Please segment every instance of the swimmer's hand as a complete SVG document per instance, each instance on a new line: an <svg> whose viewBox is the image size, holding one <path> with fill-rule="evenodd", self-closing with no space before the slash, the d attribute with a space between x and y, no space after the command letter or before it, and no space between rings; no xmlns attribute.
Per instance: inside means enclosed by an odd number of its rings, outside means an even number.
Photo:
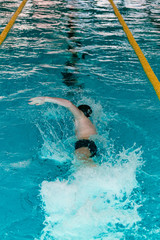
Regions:
<svg viewBox="0 0 160 240"><path fill-rule="evenodd" d="M30 101L29 104L32 105L41 105L45 103L46 97L34 97L36 98L32 98L28 101Z"/></svg>

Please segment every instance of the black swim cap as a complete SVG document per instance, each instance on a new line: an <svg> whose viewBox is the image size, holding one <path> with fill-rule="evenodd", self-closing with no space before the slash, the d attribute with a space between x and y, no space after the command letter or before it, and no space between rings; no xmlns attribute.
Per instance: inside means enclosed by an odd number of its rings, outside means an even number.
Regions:
<svg viewBox="0 0 160 240"><path fill-rule="evenodd" d="M86 105L80 105L79 104L78 109L82 111L86 117L90 117L91 113L92 115L92 110L90 106Z"/></svg>

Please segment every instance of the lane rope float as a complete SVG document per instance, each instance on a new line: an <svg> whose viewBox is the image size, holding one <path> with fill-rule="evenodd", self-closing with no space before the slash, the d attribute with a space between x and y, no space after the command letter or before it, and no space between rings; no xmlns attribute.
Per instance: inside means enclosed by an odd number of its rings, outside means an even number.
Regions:
<svg viewBox="0 0 160 240"><path fill-rule="evenodd" d="M5 28L0 35L0 45L1 45L7 36L8 33L12 27L16 20L18 16L21 12L25 5L28 0L23 0L14 14L11 18L9 22L8 23Z"/></svg>
<svg viewBox="0 0 160 240"><path fill-rule="evenodd" d="M124 32L125 32L130 43L139 59L140 62L147 76L154 88L157 95L160 101L160 83L158 79L152 69L150 65L144 55L142 51L137 43L128 27L120 13L118 9L114 3L113 0L108 0L112 6L116 16L117 16L118 19L123 28Z"/></svg>

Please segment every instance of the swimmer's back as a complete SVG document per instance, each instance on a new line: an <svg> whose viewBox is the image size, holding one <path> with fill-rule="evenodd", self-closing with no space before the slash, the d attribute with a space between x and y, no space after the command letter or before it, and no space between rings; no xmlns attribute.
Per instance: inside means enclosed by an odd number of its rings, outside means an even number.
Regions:
<svg viewBox="0 0 160 240"><path fill-rule="evenodd" d="M90 136L95 135L97 134L96 129L90 120L84 115L81 118L75 119L75 125L76 135L78 139L89 139Z"/></svg>

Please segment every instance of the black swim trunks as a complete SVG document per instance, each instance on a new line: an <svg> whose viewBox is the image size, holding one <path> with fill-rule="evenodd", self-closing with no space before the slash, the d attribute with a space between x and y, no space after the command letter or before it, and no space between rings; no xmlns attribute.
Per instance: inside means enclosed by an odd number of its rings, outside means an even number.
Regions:
<svg viewBox="0 0 160 240"><path fill-rule="evenodd" d="M80 148L83 147L88 147L89 151L90 149L91 155L90 157L91 157L95 156L97 152L97 148L94 142L94 141L86 139L82 139L78 140L75 144L75 150Z"/></svg>

